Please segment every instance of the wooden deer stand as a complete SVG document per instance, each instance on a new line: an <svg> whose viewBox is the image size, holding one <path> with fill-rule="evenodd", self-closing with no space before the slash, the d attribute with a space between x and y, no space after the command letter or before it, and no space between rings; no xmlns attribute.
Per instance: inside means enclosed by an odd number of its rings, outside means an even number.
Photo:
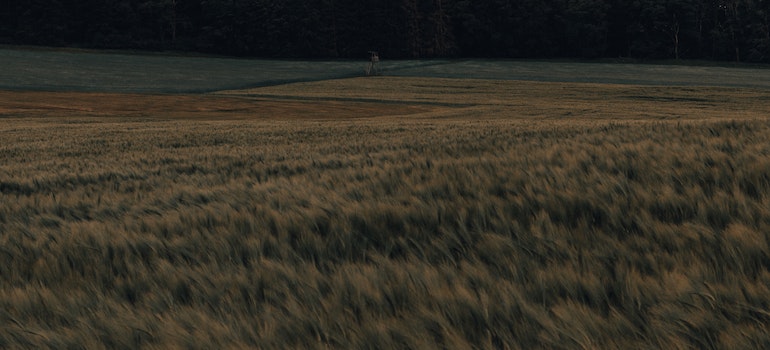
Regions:
<svg viewBox="0 0 770 350"><path fill-rule="evenodd" d="M369 51L370 57L370 61L368 66L365 71L367 76L378 75L382 74L381 73L379 64L380 60L377 52L375 51Z"/></svg>

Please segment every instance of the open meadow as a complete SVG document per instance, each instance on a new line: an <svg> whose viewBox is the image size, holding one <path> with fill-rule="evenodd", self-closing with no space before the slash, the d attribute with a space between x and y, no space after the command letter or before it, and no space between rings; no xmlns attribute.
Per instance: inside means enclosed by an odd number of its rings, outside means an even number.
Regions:
<svg viewBox="0 0 770 350"><path fill-rule="evenodd" d="M327 80L200 94L130 94L115 92L0 91L0 348L117 349L156 348L554 349L639 349L674 348L753 349L770 347L770 90L745 87L652 86L384 76Z"/></svg>

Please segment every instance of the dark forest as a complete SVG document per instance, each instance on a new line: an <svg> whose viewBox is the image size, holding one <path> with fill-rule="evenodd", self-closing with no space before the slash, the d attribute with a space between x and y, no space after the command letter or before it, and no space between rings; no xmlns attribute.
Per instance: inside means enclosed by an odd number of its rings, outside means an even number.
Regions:
<svg viewBox="0 0 770 350"><path fill-rule="evenodd" d="M752 62L770 62L770 0L379 0L3 0L0 22L0 44L60 46L107 49L171 50L243 56L295 58L346 58L365 57L368 50L377 50L385 58L478 57L520 58L580 58L695 59Z"/></svg>

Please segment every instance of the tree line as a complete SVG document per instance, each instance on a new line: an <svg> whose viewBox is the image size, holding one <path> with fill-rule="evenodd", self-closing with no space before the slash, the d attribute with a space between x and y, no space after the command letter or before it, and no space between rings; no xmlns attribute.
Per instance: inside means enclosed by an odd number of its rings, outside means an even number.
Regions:
<svg viewBox="0 0 770 350"><path fill-rule="evenodd" d="M378 50L384 58L455 57L566 58L624 57L646 59L702 59L759 62L770 62L770 0L388 0L4 0L0 12L0 43L120 49L175 50L264 57L341 58L365 57L368 50Z"/></svg>

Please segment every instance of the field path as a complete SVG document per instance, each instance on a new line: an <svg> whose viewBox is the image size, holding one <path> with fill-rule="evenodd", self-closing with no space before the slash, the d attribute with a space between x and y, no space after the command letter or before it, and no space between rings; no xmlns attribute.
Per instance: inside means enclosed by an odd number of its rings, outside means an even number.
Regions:
<svg viewBox="0 0 770 350"><path fill-rule="evenodd" d="M145 93L195 93L269 86L295 82L316 81L361 76L367 61L297 61L244 59L91 52L87 51L0 48L0 89L16 90ZM464 78L561 82L619 83L623 84L744 87L770 89L770 69L663 65L623 64L499 60L416 61L386 61L382 63L385 76Z"/></svg>

